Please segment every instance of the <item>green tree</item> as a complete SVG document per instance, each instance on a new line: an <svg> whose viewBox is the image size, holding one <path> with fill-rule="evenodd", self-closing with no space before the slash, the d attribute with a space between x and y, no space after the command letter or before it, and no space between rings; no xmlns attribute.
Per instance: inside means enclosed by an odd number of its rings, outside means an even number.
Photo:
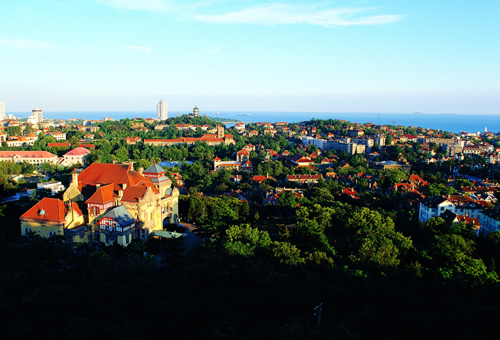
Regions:
<svg viewBox="0 0 500 340"><path fill-rule="evenodd" d="M21 136L21 127L19 126L10 126L8 127L7 128L7 134L10 136Z"/></svg>
<svg viewBox="0 0 500 340"><path fill-rule="evenodd" d="M399 232L395 232L394 223L389 217L382 216L379 212L371 210L367 208L362 208L353 213L346 223L347 228L352 228L356 231L351 238L351 258L356 261L376 264L380 266L395 266L399 265L400 261L399 257L405 255L408 250L412 247L412 241Z"/></svg>
<svg viewBox="0 0 500 340"><path fill-rule="evenodd" d="M266 231L261 231L257 228L253 228L249 225L243 225L241 226L233 226L226 230L226 237L223 243L225 249L232 255L237 255L248 256L254 255L256 247L268 247L271 243L271 239Z"/></svg>

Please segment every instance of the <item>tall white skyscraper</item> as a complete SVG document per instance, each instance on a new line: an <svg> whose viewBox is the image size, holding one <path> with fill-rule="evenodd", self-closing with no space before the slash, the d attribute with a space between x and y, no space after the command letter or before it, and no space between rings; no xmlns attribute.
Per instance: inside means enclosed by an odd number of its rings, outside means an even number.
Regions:
<svg viewBox="0 0 500 340"><path fill-rule="evenodd" d="M168 119L168 116L167 103L163 101L163 99L158 103L157 108L157 115L159 119L164 120Z"/></svg>
<svg viewBox="0 0 500 340"><path fill-rule="evenodd" d="M0 120L8 119L7 118L5 114L5 104L4 102L0 102Z"/></svg>

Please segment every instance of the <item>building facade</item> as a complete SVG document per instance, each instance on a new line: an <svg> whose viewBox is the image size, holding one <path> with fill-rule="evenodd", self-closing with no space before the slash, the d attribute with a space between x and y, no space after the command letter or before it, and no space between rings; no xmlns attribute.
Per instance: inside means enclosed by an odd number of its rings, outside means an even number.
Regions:
<svg viewBox="0 0 500 340"><path fill-rule="evenodd" d="M0 161L10 161L18 163L23 162L27 162L27 163L39 165L43 163L49 163L56 164L58 161L58 157L55 155L46 151L0 151Z"/></svg>

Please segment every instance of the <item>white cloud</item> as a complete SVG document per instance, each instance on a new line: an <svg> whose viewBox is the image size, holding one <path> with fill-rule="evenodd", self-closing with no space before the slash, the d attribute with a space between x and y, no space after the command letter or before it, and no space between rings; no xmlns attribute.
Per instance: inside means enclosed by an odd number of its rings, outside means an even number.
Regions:
<svg viewBox="0 0 500 340"><path fill-rule="evenodd" d="M204 51L205 54L213 54L217 53L221 50L221 46L216 46L212 48Z"/></svg>
<svg viewBox="0 0 500 340"><path fill-rule="evenodd" d="M377 8L326 8L326 4L297 4L275 3L259 5L221 14L193 14L201 9L217 11L221 0L186 0L182 1L176 0L93 0L109 6L122 9L146 11L157 13L168 13L177 15L179 19L192 20L206 23L225 24L245 24L268 25L301 24L309 24L327 27L338 26L371 25L393 23L401 20L404 15L390 14L377 14Z"/></svg>
<svg viewBox="0 0 500 340"><path fill-rule="evenodd" d="M128 45L127 45L123 47L130 49L129 52L136 53L147 53L151 52L151 48L149 47L143 47Z"/></svg>
<svg viewBox="0 0 500 340"><path fill-rule="evenodd" d="M5 47L15 48L28 49L50 49L55 47L50 43L42 41L37 40L17 39L10 39L0 38L0 46Z"/></svg>
<svg viewBox="0 0 500 340"><path fill-rule="evenodd" d="M168 12L171 11L172 7L170 4L170 1L166 0L95 0L109 6L124 9L128 9L140 11L146 11L158 13Z"/></svg>
<svg viewBox="0 0 500 340"><path fill-rule="evenodd" d="M207 23L230 24L247 24L270 25L297 24L312 24L326 27L337 26L366 25L382 24L395 22L402 19L402 15L369 15L368 12L373 12L374 8L364 8L318 9L318 6L308 5L270 4L217 15L194 15L194 20Z"/></svg>

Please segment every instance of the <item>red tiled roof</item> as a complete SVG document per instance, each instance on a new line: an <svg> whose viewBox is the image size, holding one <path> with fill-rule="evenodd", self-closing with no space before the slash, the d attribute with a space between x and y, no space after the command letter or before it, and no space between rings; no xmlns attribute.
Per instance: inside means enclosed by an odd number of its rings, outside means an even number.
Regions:
<svg viewBox="0 0 500 340"><path fill-rule="evenodd" d="M137 186L142 186L151 187L155 193L159 193L157 190L149 179L142 175L131 169L131 165L110 164L98 163L93 163L86 169L80 173L78 177L82 187L93 186L97 184L108 184L113 183L117 185L122 185L126 183L127 187Z"/></svg>
<svg viewBox="0 0 500 340"><path fill-rule="evenodd" d="M134 186L136 187L131 187L124 190L124 195L123 193L122 201L133 202L138 202L143 197L147 190L147 187L141 186Z"/></svg>
<svg viewBox="0 0 500 340"><path fill-rule="evenodd" d="M70 147L70 143L69 142L67 143L48 143L47 146L50 147Z"/></svg>
<svg viewBox="0 0 500 340"><path fill-rule="evenodd" d="M22 215L20 218L23 219L35 219L39 221L53 222L58 223L63 223L65 219L65 215L66 211L64 202L60 200L52 198L45 197Z"/></svg>
<svg viewBox="0 0 500 340"><path fill-rule="evenodd" d="M481 226L481 224L477 217L475 218L464 215L457 215L457 217L460 222L464 222L469 225L477 226Z"/></svg>
<svg viewBox="0 0 500 340"><path fill-rule="evenodd" d="M83 147L78 147L70 151L63 155L66 156L80 156L85 155L91 152L87 149Z"/></svg>
<svg viewBox="0 0 500 340"><path fill-rule="evenodd" d="M112 184L111 184L99 187L97 191L84 203L88 204L90 203L99 204L103 204L111 202L115 201L114 200L113 193L114 185Z"/></svg>
<svg viewBox="0 0 500 340"><path fill-rule="evenodd" d="M308 180L312 179L314 180L318 180L323 176L319 175L288 175L286 176L288 180Z"/></svg>

